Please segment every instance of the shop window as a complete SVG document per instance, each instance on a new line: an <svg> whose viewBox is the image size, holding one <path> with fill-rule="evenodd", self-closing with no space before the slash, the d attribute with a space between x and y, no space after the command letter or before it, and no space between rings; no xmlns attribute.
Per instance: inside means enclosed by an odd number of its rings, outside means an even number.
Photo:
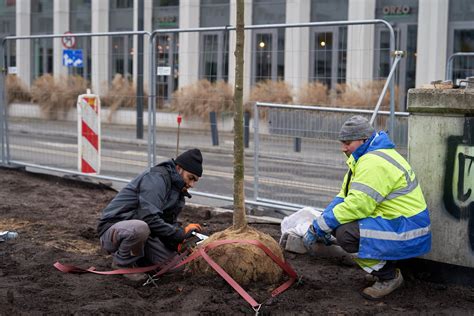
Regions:
<svg viewBox="0 0 474 316"><path fill-rule="evenodd" d="M254 30L252 37L252 84L264 80L284 80L284 59L285 29L269 29L267 30ZM254 25L261 24L274 24L285 23L286 13L286 1L282 0L276 0L272 1L266 0L253 0L252 20Z"/></svg>
<svg viewBox="0 0 474 316"><path fill-rule="evenodd" d="M156 43L156 66L170 75L158 75L156 82L158 105L162 106L165 102L169 100L173 92L178 88L179 78L179 33L162 33L157 36ZM160 29L179 28L179 0L153 0L152 29Z"/></svg>
<svg viewBox="0 0 474 316"><path fill-rule="evenodd" d="M227 81L228 77L229 39L229 34L225 31L220 31L216 32L209 32L201 33L200 38L200 78L206 79L212 82L219 80L223 80ZM218 27L228 25L230 21L230 7L229 0L200 0L200 27Z"/></svg>
<svg viewBox="0 0 474 316"><path fill-rule="evenodd" d="M459 53L474 53L474 23L473 19L474 15L474 2L469 0L457 0L455 1L450 1L449 12L449 23L448 38L449 42L448 51L448 60L452 54ZM471 56L455 56L452 60L452 72L447 74L447 77L452 79L456 82L463 80L470 76L474 76L474 56L470 55Z"/></svg>
<svg viewBox="0 0 474 316"><path fill-rule="evenodd" d="M53 71L53 39L35 39L31 41L31 52L32 64L31 71L33 80L45 74L52 73ZM52 34L53 32L53 0L31 0L31 35Z"/></svg>
<svg viewBox="0 0 474 316"><path fill-rule="evenodd" d="M345 83L347 56L347 27L329 27L327 28L314 28L311 33L311 44L310 81L318 81L324 84L330 89L334 89L338 83Z"/></svg>
<svg viewBox="0 0 474 316"><path fill-rule="evenodd" d="M229 48L228 33L223 31L221 32L215 32L203 33L201 36L201 59L200 68L201 78L206 79L212 82L219 80L227 81L228 77L228 54Z"/></svg>

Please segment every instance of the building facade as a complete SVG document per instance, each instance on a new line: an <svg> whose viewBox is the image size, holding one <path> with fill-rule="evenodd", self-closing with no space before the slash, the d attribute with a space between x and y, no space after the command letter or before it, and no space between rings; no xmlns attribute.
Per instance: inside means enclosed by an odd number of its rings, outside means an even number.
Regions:
<svg viewBox="0 0 474 316"><path fill-rule="evenodd" d="M233 53L235 42L235 32L215 31L180 33L175 29L200 28L235 25L236 0L7 0L0 3L0 36L12 35L21 36L48 34L113 32L138 30L143 19L143 30L170 29L170 33L160 33L156 41L157 93L167 100L177 88L191 84L200 79L234 81L235 59ZM447 59L455 52L474 52L474 2L469 0L245 0L245 25L255 25L381 19L388 21L395 31L396 49L406 51L396 75L402 105L407 90L451 75L446 73ZM382 24L363 26L334 26L258 29L245 32L245 92L260 80L284 80L296 89L309 82L318 81L333 89L342 83L356 83L363 80L385 79L390 70L389 31ZM42 39L7 41L5 48L7 67L16 67L17 73L27 85L43 74L78 74L90 80L94 91L99 94L104 88L104 84L118 74L135 79L143 75L146 87L150 73L147 38L144 45L144 74L137 74L137 36L125 36L74 38L74 48L81 50L83 66L77 68L65 67L63 63L64 44L61 39ZM474 74L474 57L454 59L452 79L461 79Z"/></svg>

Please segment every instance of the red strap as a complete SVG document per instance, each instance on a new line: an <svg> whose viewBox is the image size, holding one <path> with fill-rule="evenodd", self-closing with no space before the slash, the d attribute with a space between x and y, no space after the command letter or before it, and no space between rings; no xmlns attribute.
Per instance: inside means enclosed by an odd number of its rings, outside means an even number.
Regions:
<svg viewBox="0 0 474 316"><path fill-rule="evenodd" d="M90 267L86 269L80 268L75 266L62 264L58 261L52 265L60 271L67 273L87 273L87 272L104 275L130 274L137 273L143 273L155 270L159 270L160 275L161 275L176 267L178 267L177 263L190 253L186 251L178 255L173 256L168 263L163 265L162 263L153 265L152 266L132 268L125 268L108 271L97 271L95 267Z"/></svg>
<svg viewBox="0 0 474 316"><path fill-rule="evenodd" d="M276 263L289 275L290 279L281 285L272 292L272 297L279 295L287 289L296 281L297 275L290 265L282 260L271 252L264 244L257 240L219 240L207 244L204 248L200 248L199 251L203 257L210 265L220 275L252 306L254 310L257 310L261 304L259 304L219 266L207 255L206 251L221 245L233 243L243 243L256 245L260 248Z"/></svg>
<svg viewBox="0 0 474 316"><path fill-rule="evenodd" d="M254 300L251 296L206 253L209 250L225 244L238 243L243 243L255 245L264 251L274 262L278 264L289 277L287 281L271 292L273 297L279 295L291 286L296 280L297 274L287 262L283 261L273 253L264 244L257 240L218 240L210 243L200 248L183 260L182 259L189 254L188 250L179 255L174 256L166 265L158 264L152 266L127 269L121 269L110 271L96 271L94 266L87 269L80 268L70 265L64 265L58 262L54 263L54 267L63 272L70 273L84 273L88 272L105 275L118 274L142 273L160 269L152 278L158 277L170 270L175 269L196 259L202 256L217 273L222 277L251 305L253 309L257 311L261 305Z"/></svg>
<svg viewBox="0 0 474 316"><path fill-rule="evenodd" d="M67 273L87 273L87 272L104 275L127 274L148 272L160 268L161 264L158 264L146 267L132 268L126 268L108 271L97 271L95 267L90 267L85 269L70 265L62 264L59 261L53 264L55 268L56 268L60 271Z"/></svg>
<svg viewBox="0 0 474 316"><path fill-rule="evenodd" d="M187 258L179 263L175 268L190 262L202 256L217 273L225 280L251 305L254 310L258 310L261 304L258 304L244 289L213 260L209 256L206 252L221 245L235 243L241 243L252 244L259 247L289 275L290 279L271 292L273 297L279 295L287 289L296 281L297 275L290 265L282 260L271 252L264 244L257 240L218 240L210 243L194 252ZM157 277L163 274L161 270L152 277Z"/></svg>
<svg viewBox="0 0 474 316"><path fill-rule="evenodd" d="M209 256L205 251L204 248L200 248L199 251L201 255L209 264L223 279L227 281L227 283L235 289L253 308L257 308L260 304L257 303L239 284L226 272L214 261Z"/></svg>

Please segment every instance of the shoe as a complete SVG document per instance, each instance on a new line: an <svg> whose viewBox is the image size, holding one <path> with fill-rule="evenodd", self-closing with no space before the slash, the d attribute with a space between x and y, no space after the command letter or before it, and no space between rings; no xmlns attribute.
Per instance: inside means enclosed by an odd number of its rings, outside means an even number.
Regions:
<svg viewBox="0 0 474 316"><path fill-rule="evenodd" d="M375 300L382 298L391 293L395 290L402 286L403 282L403 277L399 269L396 270L396 275L394 279L387 280L377 281L370 287L365 288L361 293L362 296L368 299Z"/></svg>
<svg viewBox="0 0 474 316"><path fill-rule="evenodd" d="M379 278L378 277L371 274L367 274L364 276L364 280L368 282L375 282L379 281Z"/></svg>
<svg viewBox="0 0 474 316"><path fill-rule="evenodd" d="M138 282L147 280L148 277L146 273L132 273L128 274L123 274L124 277L132 281ZM113 261L111 265L112 269L116 270L121 269L127 269L136 268L139 266L133 265L135 264L128 266L124 266L120 265Z"/></svg>

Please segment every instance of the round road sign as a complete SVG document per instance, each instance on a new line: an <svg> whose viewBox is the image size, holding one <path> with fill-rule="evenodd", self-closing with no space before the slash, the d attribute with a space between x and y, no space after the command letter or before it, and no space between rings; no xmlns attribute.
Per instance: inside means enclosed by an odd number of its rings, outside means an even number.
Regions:
<svg viewBox="0 0 474 316"><path fill-rule="evenodd" d="M70 48L74 48L76 44L76 38L73 36L65 36L61 38L62 43L64 47L64 48L68 49ZM71 34L73 34L70 32L65 32L64 35Z"/></svg>

